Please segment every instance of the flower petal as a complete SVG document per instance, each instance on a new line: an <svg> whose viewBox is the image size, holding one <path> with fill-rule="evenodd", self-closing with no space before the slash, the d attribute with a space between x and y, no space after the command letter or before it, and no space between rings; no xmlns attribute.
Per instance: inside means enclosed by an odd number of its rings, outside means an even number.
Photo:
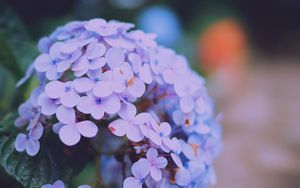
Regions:
<svg viewBox="0 0 300 188"><path fill-rule="evenodd" d="M18 134L16 138L15 145L16 150L20 152L24 151L26 147L26 144L28 140L27 141L27 137L26 135L21 133L22 134Z"/></svg>
<svg viewBox="0 0 300 188"><path fill-rule="evenodd" d="M71 108L75 106L79 103L80 99L80 97L78 93L77 93L73 90L70 91L65 93L61 96L60 101L64 106L69 107Z"/></svg>
<svg viewBox="0 0 300 188"><path fill-rule="evenodd" d="M106 81L100 81L98 82L97 82L93 90L94 95L98 97L106 97L112 94L113 92L111 88L110 83Z"/></svg>
<svg viewBox="0 0 300 188"><path fill-rule="evenodd" d="M102 104L104 109L106 113L111 114L117 113L121 108L121 103L119 97L115 95L111 95L111 96L102 99Z"/></svg>
<svg viewBox="0 0 300 188"><path fill-rule="evenodd" d="M89 91L93 88L94 84L93 80L90 79L86 77L82 77L80 78L76 78L73 82L73 86L76 91L80 93L88 92Z"/></svg>
<svg viewBox="0 0 300 188"><path fill-rule="evenodd" d="M48 83L45 87L45 92L50 98L54 98L54 99L58 98L62 95L64 88L64 83L63 83L59 81L52 81Z"/></svg>
<svg viewBox="0 0 300 188"><path fill-rule="evenodd" d="M110 123L108 127L109 129L114 135L119 136L124 136L128 130L129 125L127 121L120 119L118 119Z"/></svg>
<svg viewBox="0 0 300 188"><path fill-rule="evenodd" d="M51 57L47 54L41 54L40 57L39 55L35 61L34 65L35 69L39 72L46 72L51 64L52 62L52 61Z"/></svg>
<svg viewBox="0 0 300 188"><path fill-rule="evenodd" d="M38 140L34 140L30 139L26 142L26 153L30 156L35 156L38 152L40 148L40 142Z"/></svg>
<svg viewBox="0 0 300 188"><path fill-rule="evenodd" d="M134 78L133 81L133 83L132 84L128 86L128 91L132 96L137 97L141 97L144 93L146 88L144 83L139 79L138 78Z"/></svg>
<svg viewBox="0 0 300 188"><path fill-rule="evenodd" d="M132 173L136 178L140 179L144 179L150 172L150 168L151 166L148 160L144 158L139 159L138 161L133 164L131 169Z"/></svg>
<svg viewBox="0 0 300 188"><path fill-rule="evenodd" d="M81 121L83 122L76 123L76 125L78 129L78 130L82 136L90 138L95 136L96 135L98 131L98 127L91 121Z"/></svg>
<svg viewBox="0 0 300 188"><path fill-rule="evenodd" d="M187 169L183 168L181 168L176 172L175 179L177 184L181 186L185 186L189 184L192 180L190 173Z"/></svg>
<svg viewBox="0 0 300 188"><path fill-rule="evenodd" d="M180 100L180 106L181 110L185 113L187 113L191 112L194 108L194 101L192 97L190 96L184 96L186 97L182 97Z"/></svg>
<svg viewBox="0 0 300 188"><path fill-rule="evenodd" d="M113 68L117 67L123 63L125 58L123 51L119 48L113 47L111 48L107 51L105 56L107 61L107 63L109 66L109 67L113 69Z"/></svg>
<svg viewBox="0 0 300 188"><path fill-rule="evenodd" d="M133 177L129 177L125 179L123 184L123 188L142 188L142 185L138 179Z"/></svg>
<svg viewBox="0 0 300 188"><path fill-rule="evenodd" d="M59 131L59 137L60 139L65 145L72 146L76 144L80 141L81 136L76 126L77 125L64 125Z"/></svg>
<svg viewBox="0 0 300 188"><path fill-rule="evenodd" d="M161 170L155 167L151 167L150 174L153 179L153 180L158 181L160 181L162 177L162 173Z"/></svg>
<svg viewBox="0 0 300 188"><path fill-rule="evenodd" d="M122 102L121 104L121 108L118 114L119 114L120 117L125 120L133 120L134 116L135 117L137 110L135 106L136 105L131 104L133 103L126 102Z"/></svg>
<svg viewBox="0 0 300 188"><path fill-rule="evenodd" d="M58 107L56 114L57 119L61 122L65 124L71 124L75 123L75 112L73 108L69 108L65 107L62 105Z"/></svg>

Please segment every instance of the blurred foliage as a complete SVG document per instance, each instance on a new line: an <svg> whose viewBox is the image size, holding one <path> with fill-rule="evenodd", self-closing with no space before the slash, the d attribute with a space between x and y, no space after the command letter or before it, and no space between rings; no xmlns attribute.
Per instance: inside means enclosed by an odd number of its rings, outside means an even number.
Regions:
<svg viewBox="0 0 300 188"><path fill-rule="evenodd" d="M31 157L24 152L20 153L15 150L14 145L15 138L18 131L13 124L16 114L9 114L0 124L0 164L7 173L19 182L25 187L38 188L42 185L51 182L53 182L59 179L68 184L73 177L82 171L87 161L91 160L92 154L87 151L86 142L83 140L77 147L65 147L52 131L45 133L41 140L41 149L37 156Z"/></svg>
<svg viewBox="0 0 300 188"><path fill-rule="evenodd" d="M16 92L21 91L27 86L23 86L20 90L16 90L14 84L15 86L16 81L22 78L27 66L32 62L34 58L37 54L37 50L33 46L26 32L26 30L22 23L15 13L2 2L0 9L0 79L0 84L1 90L0 95L1 99L0 104L0 117L4 114L2 113L9 111L12 107L12 105L17 105L22 98L22 92Z"/></svg>

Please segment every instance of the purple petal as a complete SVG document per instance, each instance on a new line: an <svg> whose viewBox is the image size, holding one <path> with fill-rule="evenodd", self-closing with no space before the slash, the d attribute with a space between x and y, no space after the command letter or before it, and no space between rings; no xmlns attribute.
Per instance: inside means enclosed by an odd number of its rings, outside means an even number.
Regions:
<svg viewBox="0 0 300 188"><path fill-rule="evenodd" d="M65 125L59 122L57 123L55 123L52 127L53 133L54 131L57 135L58 134L60 129Z"/></svg>
<svg viewBox="0 0 300 188"><path fill-rule="evenodd" d="M158 181L160 181L162 177L162 175L161 170L155 167L151 167L150 174L153 179L153 180Z"/></svg>
<svg viewBox="0 0 300 188"><path fill-rule="evenodd" d="M102 118L103 118L103 117L105 113L104 109L105 109L102 104L93 104L90 106L87 107L91 109L90 115L91 113L91 115L94 119L98 120Z"/></svg>
<svg viewBox="0 0 300 188"><path fill-rule="evenodd" d="M97 82L93 90L94 95L98 97L106 97L112 94L113 92L111 88L110 83L106 81L100 81L98 82Z"/></svg>
<svg viewBox="0 0 300 188"><path fill-rule="evenodd" d="M35 69L39 72L46 72L51 64L52 62L52 61L51 57L47 54L41 54L40 57L39 55L35 61L34 65Z"/></svg>
<svg viewBox="0 0 300 188"><path fill-rule="evenodd" d="M130 79L133 81L128 84L128 88L127 88L129 93L133 96L136 97L140 97L144 94L146 87L145 89L145 85L141 80L134 77L135 78Z"/></svg>
<svg viewBox="0 0 300 188"><path fill-rule="evenodd" d="M68 146L72 146L76 144L80 141L81 136L76 126L77 125L64 125L59 131L59 135L60 139L64 144Z"/></svg>
<svg viewBox="0 0 300 188"><path fill-rule="evenodd" d="M22 134L18 134L16 138L15 145L16 150L19 152L21 152L25 150L26 146L26 144L28 140L26 135L21 133Z"/></svg>
<svg viewBox="0 0 300 188"><path fill-rule="evenodd" d="M72 70L75 71L88 70L89 66L89 61L86 56L84 56L80 57L77 61L74 62L72 66Z"/></svg>
<svg viewBox="0 0 300 188"><path fill-rule="evenodd" d="M74 90L72 90L70 91L65 93L61 96L60 101L64 106L69 107L71 108L75 106L79 103L80 99L79 93L78 95Z"/></svg>
<svg viewBox="0 0 300 188"><path fill-rule="evenodd" d="M106 59L103 57L101 57L90 61L89 64L90 66L88 67L92 70L98 69L102 67L106 64Z"/></svg>
<svg viewBox="0 0 300 188"><path fill-rule="evenodd" d="M83 122L76 123L77 128L80 133L82 136L90 138L95 136L97 134L98 130L98 128L93 122L89 121L81 121Z"/></svg>
<svg viewBox="0 0 300 188"><path fill-rule="evenodd" d="M204 124L201 124L195 127L195 132L197 132L199 134L206 134L210 132L210 127L208 127L208 126Z"/></svg>
<svg viewBox="0 0 300 188"><path fill-rule="evenodd" d="M139 127L130 124L127 129L128 129L126 135L128 139L134 142L138 142L143 140L144 136L142 132L140 131Z"/></svg>
<svg viewBox="0 0 300 188"><path fill-rule="evenodd" d="M56 180L58 181L55 181L52 188L65 188L65 184L60 180Z"/></svg>
<svg viewBox="0 0 300 188"><path fill-rule="evenodd" d="M29 121L28 117L24 116L21 116L17 118L14 123L16 127L20 128L28 124L29 122Z"/></svg>
<svg viewBox="0 0 300 188"><path fill-rule="evenodd" d="M110 123L110 125L108 127L111 132L117 136L124 136L126 133L128 129L129 125L127 121L120 119L118 119Z"/></svg>
<svg viewBox="0 0 300 188"><path fill-rule="evenodd" d="M133 164L131 169L132 173L136 178L140 179L144 179L150 172L150 166L151 166L148 160L144 158L139 159L138 161Z"/></svg>
<svg viewBox="0 0 300 188"><path fill-rule="evenodd" d="M64 83L63 83L59 81L51 81L53 82L49 82L45 87L45 92L50 98L54 98L55 99L60 98L61 94L62 95L64 88Z"/></svg>
<svg viewBox="0 0 300 188"><path fill-rule="evenodd" d="M160 134L158 134L152 130L149 130L149 137L152 142L160 146L162 144L161 137L158 135Z"/></svg>
<svg viewBox="0 0 300 188"><path fill-rule="evenodd" d="M116 93L120 93L124 92L126 88L125 83L123 80L119 79L121 77L118 77L114 79L110 82L112 90Z"/></svg>
<svg viewBox="0 0 300 188"><path fill-rule="evenodd" d="M117 113L121 108L121 103L119 97L115 95L111 95L111 96L102 99L103 102L102 103L104 109L106 113L111 114Z"/></svg>
<svg viewBox="0 0 300 188"><path fill-rule="evenodd" d="M182 97L180 100L180 106L181 110L185 113L187 113L191 112L194 108L194 101L192 97L190 96L184 96L186 97Z"/></svg>
<svg viewBox="0 0 300 188"><path fill-rule="evenodd" d="M73 85L75 90L80 93L84 93L89 91L93 88L94 84L93 80L90 79L85 77L81 77L83 78L78 78L73 81Z"/></svg>
<svg viewBox="0 0 300 188"><path fill-rule="evenodd" d="M70 54L76 51L79 47L78 42L74 41L70 42L67 42L62 44L60 47L61 52L66 54Z"/></svg>
<svg viewBox="0 0 300 188"><path fill-rule="evenodd" d="M183 125L184 123L184 118L185 114L181 111L179 110L177 110L172 113L172 118L175 123L175 124L179 125Z"/></svg>
<svg viewBox="0 0 300 188"><path fill-rule="evenodd" d="M91 107L94 104L93 97L89 96L83 96L83 98L82 96L78 105L77 104L77 109L81 112L87 114L91 113L92 110Z"/></svg>
<svg viewBox="0 0 300 188"><path fill-rule="evenodd" d="M181 186L185 186L189 184L192 180L192 178L189 171L188 170L184 168L180 168L176 173L175 178L177 184Z"/></svg>
<svg viewBox="0 0 300 188"><path fill-rule="evenodd" d="M53 65L49 66L49 67L46 73L46 75L47 79L51 80L55 80L59 79L62 75L62 73L58 73L57 70L56 65Z"/></svg>
<svg viewBox="0 0 300 188"><path fill-rule="evenodd" d="M95 59L100 57L104 55L106 51L106 47L102 43L98 43L94 42L92 43L90 43L87 47L86 51L86 55L88 59Z"/></svg>
<svg viewBox="0 0 300 188"><path fill-rule="evenodd" d="M87 73L88 71L88 69L84 69L79 71L74 71L75 78L76 77L80 77Z"/></svg>
<svg viewBox="0 0 300 188"><path fill-rule="evenodd" d="M68 60L63 60L65 61L59 61L61 62L57 63L57 72L63 73L64 72L68 69L70 68L71 64L72 63Z"/></svg>
<svg viewBox="0 0 300 188"><path fill-rule="evenodd" d="M163 133L164 136L168 136L171 132L171 128L170 124L166 122L162 122L159 127L160 132Z"/></svg>
<svg viewBox="0 0 300 188"><path fill-rule="evenodd" d="M148 64L146 64L140 69L139 74L139 78L144 82L148 84L150 84L152 81L152 76L150 68L150 65Z"/></svg>
<svg viewBox="0 0 300 188"><path fill-rule="evenodd" d="M73 108L69 108L65 107L62 105L58 107L56 114L57 119L61 122L65 124L74 124L75 122L75 112Z"/></svg>
<svg viewBox="0 0 300 188"><path fill-rule="evenodd" d="M162 157L157 157L155 161L153 161L152 165L156 167L157 168L165 168L167 166L168 162L166 158Z"/></svg>
<svg viewBox="0 0 300 188"><path fill-rule="evenodd" d="M118 114L119 114L120 117L125 120L133 120L134 116L135 117L137 110L135 106L131 103L127 102L123 102L122 104L121 102L121 108Z"/></svg>
<svg viewBox="0 0 300 188"><path fill-rule="evenodd" d="M35 156L38 152L40 148L40 144L39 141L35 140L29 139L27 143L26 141L26 153L30 156Z"/></svg>
<svg viewBox="0 0 300 188"><path fill-rule="evenodd" d="M131 62L133 70L135 71L133 72L138 72L142 66L142 61L140 56L134 53L130 53L128 56L128 60Z"/></svg>
<svg viewBox="0 0 300 188"><path fill-rule="evenodd" d="M181 167L182 169L183 165L180 158L179 157L179 156L173 153L171 153L171 157L175 163L180 169Z"/></svg>
<svg viewBox="0 0 300 188"><path fill-rule="evenodd" d="M30 139L35 140L36 140L40 139L43 134L43 131L44 129L41 123L37 123L36 127L32 128L30 131L29 135Z"/></svg>
<svg viewBox="0 0 300 188"><path fill-rule="evenodd" d="M107 51L105 56L107 61L107 64L112 68L118 67L122 63L124 62L125 57L123 51L119 48L113 47L111 48Z"/></svg>
<svg viewBox="0 0 300 188"><path fill-rule="evenodd" d="M163 77L165 81L169 84L173 84L175 80L176 76L176 73L173 71L169 69L165 70L163 73Z"/></svg>
<svg viewBox="0 0 300 188"><path fill-rule="evenodd" d="M153 162L157 159L158 153L158 152L155 148L152 148L148 149L148 150L146 154L147 159L152 163Z"/></svg>
<svg viewBox="0 0 300 188"><path fill-rule="evenodd" d="M149 115L151 114L147 113L143 112L145 113L140 113L135 116L133 122L133 123L137 125L141 125L149 121L151 116Z"/></svg>
<svg viewBox="0 0 300 188"><path fill-rule="evenodd" d="M126 62L124 63L120 66L116 68L113 70L113 74L115 78L119 78L124 81L129 79L133 77L133 72L131 66L127 63Z"/></svg>
<svg viewBox="0 0 300 188"><path fill-rule="evenodd" d="M138 178L131 177L127 177L129 178L126 178L123 184L123 188L142 188L142 184L141 184L140 180L136 179Z"/></svg>
<svg viewBox="0 0 300 188"><path fill-rule="evenodd" d="M55 101L55 99L52 99L48 97L45 93L42 93L38 98L38 103L41 107L41 113L47 116L48 116L52 115L56 113L57 105Z"/></svg>

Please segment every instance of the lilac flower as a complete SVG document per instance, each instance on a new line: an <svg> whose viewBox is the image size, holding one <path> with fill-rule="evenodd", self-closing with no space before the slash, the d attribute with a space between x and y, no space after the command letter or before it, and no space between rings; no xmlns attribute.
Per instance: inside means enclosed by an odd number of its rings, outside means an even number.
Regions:
<svg viewBox="0 0 300 188"><path fill-rule="evenodd" d="M38 152L40 147L39 139L40 139L43 133L43 127L41 123L37 123L37 125L31 129L30 130L28 134L29 135L22 134L22 133L17 136L15 143L15 147L17 151L21 152L25 150L26 150L26 153L31 156L35 156Z"/></svg>
<svg viewBox="0 0 300 188"><path fill-rule="evenodd" d="M149 139L155 144L159 146L164 150L167 152L172 148L172 142L169 137L169 136L171 132L171 128L170 124L166 122L162 122L159 126L155 124L152 125L152 128L154 129L150 129L148 135L149 135Z"/></svg>
<svg viewBox="0 0 300 188"><path fill-rule="evenodd" d="M62 104L63 105L67 107L72 107L76 106L79 102L80 101L80 97L78 93L74 90L74 86L73 82L69 81L68 82L52 81L47 84L45 88L45 92L47 96L53 99L59 99Z"/></svg>
<svg viewBox="0 0 300 188"><path fill-rule="evenodd" d="M143 113L136 115L136 107L132 104L127 102L123 102L121 106L121 110L120 110L119 114L122 119L118 119L110 123L111 124L107 127L111 130L111 132L117 136L122 136L126 135L129 140L136 142L143 140L144 136L140 130L139 126L144 120L143 118L145 114Z"/></svg>
<svg viewBox="0 0 300 188"><path fill-rule="evenodd" d="M186 163L185 166L181 165L176 173L175 178L177 184L181 186L184 186L193 185L197 183L197 181L196 179L204 172L205 168L205 166L203 162L195 160L194 160Z"/></svg>
<svg viewBox="0 0 300 188"><path fill-rule="evenodd" d="M123 184L123 188L142 188L142 187L145 182L145 178L149 175L151 166L147 159L143 158L140 159L132 165L131 169L133 176L134 177L130 177L126 178Z"/></svg>
<svg viewBox="0 0 300 188"><path fill-rule="evenodd" d="M41 187L42 188L65 188L65 185L63 181L59 180L56 181L52 184L46 184ZM90 186L86 185L82 185L77 188L91 188Z"/></svg>
<svg viewBox="0 0 300 188"><path fill-rule="evenodd" d="M167 158L162 157L158 157L158 153L156 149L152 148L148 149L148 150L146 154L147 158L147 159L149 162L151 167L150 168L150 174L152 178L156 181L160 181L162 177L162 174L161 169L166 167L168 163L166 159Z"/></svg>
<svg viewBox="0 0 300 188"><path fill-rule="evenodd" d="M152 33L151 34L147 34L140 30L135 30L137 31L131 31L129 34L128 32L129 38L135 39L138 44L145 48L153 48L157 46L157 44L155 40L154 40L156 37L156 35Z"/></svg>
<svg viewBox="0 0 300 188"><path fill-rule="evenodd" d="M55 114L56 112L57 107L60 105L60 101L57 99L53 99L49 97L44 93L43 93L38 97L37 101L38 103L41 107L41 113L47 116Z"/></svg>
<svg viewBox="0 0 300 188"><path fill-rule="evenodd" d="M96 125L104 120L109 124L93 144L104 153L116 152L118 154L101 156L107 164L102 170L105 174L106 183L108 187L118 186L122 183L125 188L140 188L144 186L156 188L163 187L205 187L210 182L214 182L212 163L221 148L221 130L219 121L214 118L213 103L209 97L206 89L204 79L189 68L187 60L173 50L157 45L154 34L147 34L140 30L127 31L134 25L115 21L106 21L102 19L94 19L86 21L75 21L58 28L50 35L40 40L38 47L42 54L38 56L32 66L39 77L40 85L33 90L28 101L20 106L19 111L20 116L15 122L17 126L27 125L28 134L19 134L14 145L18 151L25 151L30 155L35 155L39 149L39 139L43 133L43 124L45 129L52 129L66 146L72 146L78 143L82 136L89 138L95 137L99 131ZM43 188L51 187L64 188L64 183L59 180L52 185L47 183ZM123 173L128 174L132 163L132 177L126 178L124 182L119 181ZM20 83L24 82L35 71L31 67ZM118 174L111 174L113 168L123 172ZM116 137L111 137L111 133L117 136L126 136L127 140ZM86 184L78 188L90 188Z"/></svg>
<svg viewBox="0 0 300 188"><path fill-rule="evenodd" d="M103 117L105 113L112 114L113 114L119 111L121 107L120 100L117 95L111 95L107 97L100 98L95 96L92 94L88 94L87 96L81 97L79 104L77 105L77 109L81 112L87 114L91 114L92 117L98 120L102 118Z"/></svg>
<svg viewBox="0 0 300 188"><path fill-rule="evenodd" d="M65 184L60 180L58 180L54 182L52 186L52 184L46 184L41 187L42 188L65 188Z"/></svg>
<svg viewBox="0 0 300 188"><path fill-rule="evenodd" d="M187 62L185 58L181 56L176 56L172 59L170 59L170 60L166 66L165 70L163 72L163 78L167 84L172 84L177 80L175 79L181 78L181 77L187 70Z"/></svg>
<svg viewBox="0 0 300 188"><path fill-rule="evenodd" d="M86 51L85 55L80 57L78 60L73 63L72 68L72 69L77 77L79 77L85 74L90 70L94 70L98 69L102 67L106 64L106 59L103 57L102 57L105 53L106 52L106 48L104 44L100 43L98 43L94 41L87 45Z"/></svg>
<svg viewBox="0 0 300 188"><path fill-rule="evenodd" d="M93 19L89 21L88 22L85 26L85 28L89 31L95 32L96 33L101 36L109 36L117 33L118 29L120 29L123 25L123 23L113 22L107 22L103 19L102 19L96 18L98 19Z"/></svg>
<svg viewBox="0 0 300 188"><path fill-rule="evenodd" d="M60 106L57 110L57 111L56 115L58 120L63 124L64 124L59 130L59 137L64 144L70 146L77 144L80 140L81 136L87 137L89 138L93 137L97 134L98 130L97 126L91 121L85 120L86 121L76 122L75 119L75 113L74 109L70 108L67 108L63 106Z"/></svg>
<svg viewBox="0 0 300 188"><path fill-rule="evenodd" d="M18 127L22 127L29 124L30 120L33 118L36 113L36 109L32 106L32 104L30 100L27 100L27 101L20 105L18 109L19 115L20 115L15 121L15 126Z"/></svg>

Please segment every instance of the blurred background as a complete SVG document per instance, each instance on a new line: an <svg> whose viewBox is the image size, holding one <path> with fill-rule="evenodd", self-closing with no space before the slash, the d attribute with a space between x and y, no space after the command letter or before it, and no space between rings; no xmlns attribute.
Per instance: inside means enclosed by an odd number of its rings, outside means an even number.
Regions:
<svg viewBox="0 0 300 188"><path fill-rule="evenodd" d="M83 20L98 17L136 23L136 27L146 31L156 33L158 42L162 45L173 48L179 53L186 55L194 69L206 77L208 81L208 86L211 94L216 101L218 111L223 113L224 149L221 155L215 163L218 181L214 188L296 188L300 187L300 64L300 0L275 0L271 1L253 0L142 0L53 0L49 1L31 0L22 1L18 0L0 0L0 57L10 59L14 64L1 63L5 66L0 67L0 118L12 108L16 109L21 99L20 95L22 88L15 90L14 86L32 60L37 54L35 46L39 38L49 34L58 26L72 20Z"/></svg>

